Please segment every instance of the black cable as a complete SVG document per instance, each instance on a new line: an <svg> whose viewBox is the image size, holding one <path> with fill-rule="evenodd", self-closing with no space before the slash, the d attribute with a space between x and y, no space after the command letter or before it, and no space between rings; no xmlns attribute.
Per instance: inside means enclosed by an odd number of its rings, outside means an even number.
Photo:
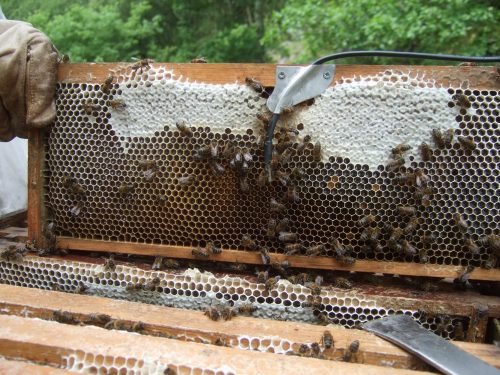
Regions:
<svg viewBox="0 0 500 375"><path fill-rule="evenodd" d="M312 63L311 65L320 65L327 62L343 58L356 57L367 57L371 56L382 57L405 58L413 58L452 61L475 62L483 63L500 62L500 56L483 57L471 56L466 56L443 54L437 54L413 52L389 51L346 51L328 55L320 58ZM270 162L271 162L273 150L273 144L272 144L275 128L281 114L273 114L268 126L268 130L264 144L264 157L265 167L270 179L271 173Z"/></svg>
<svg viewBox="0 0 500 375"><path fill-rule="evenodd" d="M275 128L281 114L274 113L268 125L268 127L265 141L264 142L264 156L265 166L267 173L268 179L270 182L272 177L271 172L270 163L272 158L273 148L273 140Z"/></svg>
<svg viewBox="0 0 500 375"><path fill-rule="evenodd" d="M320 58L312 63L312 65L320 65L333 60L352 57L368 57L372 56L381 57L408 58L439 60L452 61L475 62L483 63L500 62L500 56L483 57L471 56L466 56L443 54L437 54L413 52L389 51L346 51L328 55Z"/></svg>

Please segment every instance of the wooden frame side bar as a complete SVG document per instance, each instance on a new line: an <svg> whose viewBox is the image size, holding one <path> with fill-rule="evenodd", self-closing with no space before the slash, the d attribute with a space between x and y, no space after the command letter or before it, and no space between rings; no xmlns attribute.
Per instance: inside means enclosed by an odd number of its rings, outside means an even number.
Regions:
<svg viewBox="0 0 500 375"><path fill-rule="evenodd" d="M27 216L28 228L28 240L35 241L39 246L44 247L43 235L42 237L43 224L42 213L44 205L43 194L43 168L44 156L43 133L41 130L33 130L29 132L28 147L28 212Z"/></svg>

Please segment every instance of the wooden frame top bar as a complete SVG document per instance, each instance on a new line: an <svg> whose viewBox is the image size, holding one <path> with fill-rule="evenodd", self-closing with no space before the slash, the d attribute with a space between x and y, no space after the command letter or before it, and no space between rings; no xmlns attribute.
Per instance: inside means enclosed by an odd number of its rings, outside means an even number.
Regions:
<svg viewBox="0 0 500 375"><path fill-rule="evenodd" d="M335 349L323 352L327 359L340 359L345 348L354 340L359 340L361 344L358 358L362 363L383 366L390 362L395 368L424 368L423 363L415 357L385 340L381 339L370 333L358 330L347 330L335 327L327 327L307 324L266 320L247 317L237 317L230 321L211 321L200 312L159 306L152 306L138 303L105 298L0 285L0 309L3 314L23 316L34 318L51 319L55 311L63 310L84 321L93 313L107 314L114 319L132 323L142 321L145 325L144 334L149 335L161 334L181 340L210 343L218 339L222 340L230 347L243 347L247 343L246 349L250 350L254 345L254 339L264 344L255 346L256 351L266 351L264 343L271 338L275 341L286 340L292 349L303 343L308 344L319 341L325 329L330 331L335 341ZM495 366L500 367L500 349L491 345L454 342L459 347Z"/></svg>
<svg viewBox="0 0 500 375"><path fill-rule="evenodd" d="M445 87L451 84L461 87L465 85L476 89L487 90L492 90L500 88L499 74L496 67L474 66L423 66L401 65L337 65L333 84L344 78L382 74L388 70L401 72L435 81ZM244 84L246 77L254 77L266 86L274 86L276 64L233 64L223 63L219 64L165 63L153 63L154 66L161 66L168 70L173 70L177 77L194 81L216 84L233 83L238 82ZM118 62L116 63L90 63L60 64L58 74L58 81L68 83L86 83L101 84L114 71L131 65L134 63Z"/></svg>

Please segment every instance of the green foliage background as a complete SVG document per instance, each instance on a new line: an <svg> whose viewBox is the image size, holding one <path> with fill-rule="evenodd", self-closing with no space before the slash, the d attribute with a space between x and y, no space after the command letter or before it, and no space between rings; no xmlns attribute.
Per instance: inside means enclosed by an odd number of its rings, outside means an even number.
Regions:
<svg viewBox="0 0 500 375"><path fill-rule="evenodd" d="M69 55L72 61L128 61L132 58L148 57L160 61L185 62L202 55L211 62L273 62L306 63L322 55L337 51L360 49L382 49L477 55L500 55L500 2L496 0L290 0L145 0L138 1L121 0L5 0L0 3L8 18L28 21L46 33L62 53ZM365 58L341 62L374 63L385 63L391 60L379 58ZM416 61L399 61L397 63L407 63Z"/></svg>

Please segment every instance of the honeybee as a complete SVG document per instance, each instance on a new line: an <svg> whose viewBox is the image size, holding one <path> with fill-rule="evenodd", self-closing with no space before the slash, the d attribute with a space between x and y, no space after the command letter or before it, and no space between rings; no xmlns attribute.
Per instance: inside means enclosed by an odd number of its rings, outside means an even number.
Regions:
<svg viewBox="0 0 500 375"><path fill-rule="evenodd" d="M414 174L415 176L415 182L418 188L419 187L426 186L428 183L430 179L429 178L421 169L417 169Z"/></svg>
<svg viewBox="0 0 500 375"><path fill-rule="evenodd" d="M343 256L339 256L336 258L338 262L342 263L341 264L349 266L354 264L356 261L356 259L354 257L346 255L341 255Z"/></svg>
<svg viewBox="0 0 500 375"><path fill-rule="evenodd" d="M115 257L113 254L111 254L108 259L105 260L103 265L102 268L105 271L103 272L109 271L113 272L116 268Z"/></svg>
<svg viewBox="0 0 500 375"><path fill-rule="evenodd" d="M180 266L179 262L173 259L164 259L163 264L165 268L170 269L178 269Z"/></svg>
<svg viewBox="0 0 500 375"><path fill-rule="evenodd" d="M453 219L455 224L460 231L462 233L466 233L468 230L468 225L467 223L458 212L453 215Z"/></svg>
<svg viewBox="0 0 500 375"><path fill-rule="evenodd" d="M263 86L260 82L255 79L250 77L246 77L244 82L256 92L260 94L264 92L265 91Z"/></svg>
<svg viewBox="0 0 500 375"><path fill-rule="evenodd" d="M86 191L75 179L74 183L69 186L69 189L72 194L79 196L84 196L86 195Z"/></svg>
<svg viewBox="0 0 500 375"><path fill-rule="evenodd" d="M312 344L311 342L311 347L312 357L318 358L321 357L321 350L319 344L317 342L313 342Z"/></svg>
<svg viewBox="0 0 500 375"><path fill-rule="evenodd" d="M330 349L334 347L334 340L332 335L330 331L324 331L324 332L321 339L321 343L325 348L326 349Z"/></svg>
<svg viewBox="0 0 500 375"><path fill-rule="evenodd" d="M131 195L132 195L135 189L135 185L134 184L130 184L122 183L119 188L118 191L119 196L123 198L127 198Z"/></svg>
<svg viewBox="0 0 500 375"><path fill-rule="evenodd" d="M405 164L405 160L403 157L399 156L395 158L390 160L386 165L386 170L390 172L394 172L398 170Z"/></svg>
<svg viewBox="0 0 500 375"><path fill-rule="evenodd" d="M75 317L69 312L60 310L58 310L53 312L53 315L52 319L57 322L66 324L77 325L81 323L81 321Z"/></svg>
<svg viewBox="0 0 500 375"><path fill-rule="evenodd" d="M399 253L403 252L402 246L401 245L398 241L398 240L393 239L389 239L387 242L387 246L389 249Z"/></svg>
<svg viewBox="0 0 500 375"><path fill-rule="evenodd" d="M240 177L239 184L240 190L245 193L249 192L250 191L250 187L248 183L246 176L245 176L241 178Z"/></svg>
<svg viewBox="0 0 500 375"><path fill-rule="evenodd" d="M319 141L317 141L314 146L312 154L315 162L319 162L322 160L323 156L321 144Z"/></svg>
<svg viewBox="0 0 500 375"><path fill-rule="evenodd" d="M0 259L8 261L12 261L16 262L22 260L25 254L24 249L20 248L19 247L18 249L16 245L10 245L6 248L4 248L0 254Z"/></svg>
<svg viewBox="0 0 500 375"><path fill-rule="evenodd" d="M240 305L238 308L238 312L243 315L252 315L257 309L257 307L249 303L247 303Z"/></svg>
<svg viewBox="0 0 500 375"><path fill-rule="evenodd" d="M397 209L398 214L402 216L413 216L416 212L416 208L411 206L398 206Z"/></svg>
<svg viewBox="0 0 500 375"><path fill-rule="evenodd" d="M229 268L233 271L238 272L242 272L247 270L247 268L246 264L238 263L233 263L229 265Z"/></svg>
<svg viewBox="0 0 500 375"><path fill-rule="evenodd" d="M247 235L243 235L241 243L241 246L248 249L252 250L256 250L258 247L256 241L251 238Z"/></svg>
<svg viewBox="0 0 500 375"><path fill-rule="evenodd" d="M414 232L417 228L419 224L419 220L417 217L413 216L409 221L408 223L403 230L404 235L408 235Z"/></svg>
<svg viewBox="0 0 500 375"><path fill-rule="evenodd" d="M307 286L310 290L311 295L315 296L317 295L321 295L321 287L319 284L315 283L309 283Z"/></svg>
<svg viewBox="0 0 500 375"><path fill-rule="evenodd" d="M145 328L145 326L143 322L138 321L138 322L133 323L131 327L131 331L134 332L142 332Z"/></svg>
<svg viewBox="0 0 500 375"><path fill-rule="evenodd" d="M286 217L280 220L279 220L276 226L276 233L284 232L288 229L290 222L290 220Z"/></svg>
<svg viewBox="0 0 500 375"><path fill-rule="evenodd" d="M277 170L275 174L275 179L280 182L283 186L288 186L288 185L290 182L290 178L288 174L287 173L280 170Z"/></svg>
<svg viewBox="0 0 500 375"><path fill-rule="evenodd" d="M298 153L301 153L306 149L309 144L311 140L311 136L309 135L305 135L302 140L298 145L296 149Z"/></svg>
<svg viewBox="0 0 500 375"><path fill-rule="evenodd" d="M435 144L438 149L444 149L446 146L445 140L442 132L438 129L432 129L432 138Z"/></svg>
<svg viewBox="0 0 500 375"><path fill-rule="evenodd" d="M326 315L328 314L321 312L323 313L318 314L317 317L319 324L323 325L327 325L330 324L330 318Z"/></svg>
<svg viewBox="0 0 500 375"><path fill-rule="evenodd" d="M293 149L291 148L286 148L281 154L279 158L280 164L284 167L289 163L293 153ZM290 144L286 146L291 146Z"/></svg>
<svg viewBox="0 0 500 375"><path fill-rule="evenodd" d="M270 211L276 213L281 213L285 211L286 210L286 206L283 204L278 202L275 198L271 198L270 201Z"/></svg>
<svg viewBox="0 0 500 375"><path fill-rule="evenodd" d="M403 240L401 243L402 249L405 255L408 256L412 256L417 254L417 251L414 246L411 245L407 240Z"/></svg>
<svg viewBox="0 0 500 375"><path fill-rule="evenodd" d="M83 208L83 204L81 202L77 202L79 203L74 204L69 211L71 215L76 217L79 216Z"/></svg>
<svg viewBox="0 0 500 375"><path fill-rule="evenodd" d="M443 139L446 147L451 147L452 145L453 140L455 131L454 129L447 129L443 134Z"/></svg>
<svg viewBox="0 0 500 375"><path fill-rule="evenodd" d="M259 271L261 272L257 272L257 282L261 284L263 284L269 279L269 275L268 271Z"/></svg>
<svg viewBox="0 0 500 375"><path fill-rule="evenodd" d="M393 229L390 234L389 240L392 241L398 241L403 235L403 230L400 228L393 228Z"/></svg>
<svg viewBox="0 0 500 375"><path fill-rule="evenodd" d="M118 319L112 319L105 324L103 328L105 329L114 330L124 330L126 327L126 323Z"/></svg>
<svg viewBox="0 0 500 375"><path fill-rule="evenodd" d="M275 269L282 277L287 277L287 270L290 266L289 262L286 260L283 261L279 263L271 263L271 267Z"/></svg>
<svg viewBox="0 0 500 375"><path fill-rule="evenodd" d="M270 263L271 259L269 253L269 251L267 247L263 247L258 251L260 251L261 259L262 259L262 263L266 265Z"/></svg>
<svg viewBox="0 0 500 375"><path fill-rule="evenodd" d="M453 95L452 98L458 106L462 108L467 109L471 107L471 103L467 96L461 93L457 93Z"/></svg>
<svg viewBox="0 0 500 375"><path fill-rule="evenodd" d="M481 238L478 242L483 246L488 246L495 254L499 255L500 253L500 236L492 234L493 235L486 236Z"/></svg>
<svg viewBox="0 0 500 375"><path fill-rule="evenodd" d="M297 240L297 235L296 233L288 232L280 232L278 237L279 241L284 242L296 242Z"/></svg>
<svg viewBox="0 0 500 375"><path fill-rule="evenodd" d="M498 259L496 255L490 255L488 259L481 264L482 267L486 269L491 269L496 268L497 262L498 264Z"/></svg>
<svg viewBox="0 0 500 375"><path fill-rule="evenodd" d="M218 146L215 144L217 143L213 143L209 145L206 145L195 150L195 153L194 158L198 160L209 160L214 158L217 157L218 151Z"/></svg>
<svg viewBox="0 0 500 375"><path fill-rule="evenodd" d="M146 58L138 61L131 66L131 70L134 71L134 77L136 72L140 72L138 73L141 74L143 73L143 70L149 70L151 67L151 63L155 62L154 61L154 60Z"/></svg>
<svg viewBox="0 0 500 375"><path fill-rule="evenodd" d="M143 290L144 286L144 284L140 282L136 282L138 283L129 283L127 284L125 289L129 292L133 292Z"/></svg>
<svg viewBox="0 0 500 375"><path fill-rule="evenodd" d="M292 284L296 284L305 285L305 283L309 282L311 279L310 275L306 273L301 273L288 277L288 282L289 280Z"/></svg>
<svg viewBox="0 0 500 375"><path fill-rule="evenodd" d="M287 115L288 114L292 114L295 110L296 109L292 106L286 106L281 108L281 114Z"/></svg>
<svg viewBox="0 0 500 375"><path fill-rule="evenodd" d="M411 148L412 147L407 144L401 143L392 149L392 155L395 156L400 156L411 149Z"/></svg>
<svg viewBox="0 0 500 375"><path fill-rule="evenodd" d="M225 171L225 169L223 165L213 160L210 162L210 166L215 175L222 175ZM240 180L240 186L241 190L245 191L242 185L242 183ZM248 191L248 190L249 189L245 190Z"/></svg>
<svg viewBox="0 0 500 375"><path fill-rule="evenodd" d="M431 160L432 156L433 153L431 148L426 142L422 142L420 146L420 153L421 157L424 162L429 161Z"/></svg>
<svg viewBox="0 0 500 375"><path fill-rule="evenodd" d="M459 320L455 326L454 328L453 335L454 336L453 339L456 340L461 341L465 340L465 333L463 324Z"/></svg>
<svg viewBox="0 0 500 375"><path fill-rule="evenodd" d="M360 344L358 340L354 340L349 346L344 353L343 357L343 361L347 362L351 362L356 357L356 353L360 350L359 349Z"/></svg>
<svg viewBox="0 0 500 375"><path fill-rule="evenodd" d="M267 279L264 284L265 286L265 290L268 292L275 288L275 287L280 279L279 275L275 277L272 277Z"/></svg>
<svg viewBox="0 0 500 375"><path fill-rule="evenodd" d="M422 243L425 246L423 247L428 247L433 243L436 241L436 236L432 233L424 235L423 235L421 239Z"/></svg>
<svg viewBox="0 0 500 375"><path fill-rule="evenodd" d="M106 94L108 94L109 93L111 88L112 88L112 84L115 77L113 75L109 75L101 86L101 91Z"/></svg>
<svg viewBox="0 0 500 375"><path fill-rule="evenodd" d="M469 265L465 267L464 268L459 274L457 278L457 281L460 283L466 283L468 280L470 276L470 273L476 268L473 266Z"/></svg>
<svg viewBox="0 0 500 375"><path fill-rule="evenodd" d="M323 244L316 244L318 245L314 245L308 248L307 247L306 254L308 256L317 256L321 254L325 251L325 245Z"/></svg>
<svg viewBox="0 0 500 375"><path fill-rule="evenodd" d="M85 322L85 324L101 326L103 326L112 320L112 318L108 315L106 314L92 313L90 314L89 314L88 318Z"/></svg>
<svg viewBox="0 0 500 375"><path fill-rule="evenodd" d="M207 258L209 257L209 253L204 249L200 247L195 247L197 248L193 248L191 253L192 253L193 256L197 258Z"/></svg>
<svg viewBox="0 0 500 375"><path fill-rule="evenodd" d="M340 242L338 239L334 238L333 237L330 241L330 245L336 256L342 256L346 254L347 250Z"/></svg>
<svg viewBox="0 0 500 375"><path fill-rule="evenodd" d="M119 99L114 99L109 102L110 107L115 110L124 110L126 107L126 105L123 100Z"/></svg>
<svg viewBox="0 0 500 375"><path fill-rule="evenodd" d="M309 350L309 348L307 344L301 344L299 348L298 352L300 356L306 356L308 354Z"/></svg>
<svg viewBox="0 0 500 375"><path fill-rule="evenodd" d="M458 140L462 148L466 151L471 152L475 150L477 146L473 139L469 137L464 137L460 136L459 135Z"/></svg>
<svg viewBox="0 0 500 375"><path fill-rule="evenodd" d="M363 231L360 236L360 240L364 242L373 242L377 241L380 233L380 228L375 228L369 227L364 230Z"/></svg>
<svg viewBox="0 0 500 375"><path fill-rule="evenodd" d="M266 237L270 238L274 238L276 235L277 234L276 229L277 222L276 219L272 219L272 218L268 220L268 223L266 229Z"/></svg>
<svg viewBox="0 0 500 375"><path fill-rule="evenodd" d="M299 168L295 168L291 171L290 176L293 178L297 180L303 179L306 175L303 169Z"/></svg>
<svg viewBox="0 0 500 375"><path fill-rule="evenodd" d="M466 238L464 242L464 248L469 252L473 254L478 254L480 250L479 246L470 238Z"/></svg>
<svg viewBox="0 0 500 375"><path fill-rule="evenodd" d="M289 186L287 189L285 196L285 200L291 202L297 203L301 200L300 199L297 188L294 186Z"/></svg>
<svg viewBox="0 0 500 375"><path fill-rule="evenodd" d="M210 319L214 321L218 321L221 317L219 310L219 309L216 308L211 306L205 310L204 315L205 315Z"/></svg>
<svg viewBox="0 0 500 375"><path fill-rule="evenodd" d="M152 270L153 270L157 271L162 269L163 263L164 258L161 256L156 256L152 265Z"/></svg>
<svg viewBox="0 0 500 375"><path fill-rule="evenodd" d="M258 112L256 116L259 121L259 125L258 129L260 130L261 136L262 138L266 136L268 131L268 128L272 118L272 113L268 112Z"/></svg>
<svg viewBox="0 0 500 375"><path fill-rule="evenodd" d="M77 294L83 294L90 288L87 285L80 281L77 287L75 288L74 293Z"/></svg>
<svg viewBox="0 0 500 375"><path fill-rule="evenodd" d="M196 180L196 176L194 175L186 175L184 176L176 178L180 186L188 186L193 184Z"/></svg>
<svg viewBox="0 0 500 375"><path fill-rule="evenodd" d="M265 169L262 169L258 176L257 181L257 185L260 187L264 187L267 185L268 181L268 177L267 173Z"/></svg>
<svg viewBox="0 0 500 375"><path fill-rule="evenodd" d="M222 252L222 248L220 247L215 246L212 242L208 242L206 246L206 250L211 253L215 255L219 254Z"/></svg>
<svg viewBox="0 0 500 375"><path fill-rule="evenodd" d="M302 244L298 243L293 243L291 244L286 244L285 247L285 254L288 255L293 255L298 253L302 250L303 246Z"/></svg>
<svg viewBox="0 0 500 375"><path fill-rule="evenodd" d="M353 286L352 282L347 279L343 277L338 277L334 278L334 284L333 282L334 287L338 288L347 289L351 289Z"/></svg>
<svg viewBox="0 0 500 375"><path fill-rule="evenodd" d="M149 281L144 285L143 289L147 291L154 291L156 287L160 284L161 280L159 277L155 277Z"/></svg>
<svg viewBox="0 0 500 375"><path fill-rule="evenodd" d="M376 219L374 215L366 215L366 216L358 220L357 223L360 227L363 227L375 222L375 218Z"/></svg>
<svg viewBox="0 0 500 375"><path fill-rule="evenodd" d="M198 57L193 59L189 62L194 63L207 63L207 60L203 57Z"/></svg>
<svg viewBox="0 0 500 375"><path fill-rule="evenodd" d="M92 99L88 98L82 106L84 111L87 115L91 115L94 112L99 112L101 109L101 107L96 104L93 103Z"/></svg>

